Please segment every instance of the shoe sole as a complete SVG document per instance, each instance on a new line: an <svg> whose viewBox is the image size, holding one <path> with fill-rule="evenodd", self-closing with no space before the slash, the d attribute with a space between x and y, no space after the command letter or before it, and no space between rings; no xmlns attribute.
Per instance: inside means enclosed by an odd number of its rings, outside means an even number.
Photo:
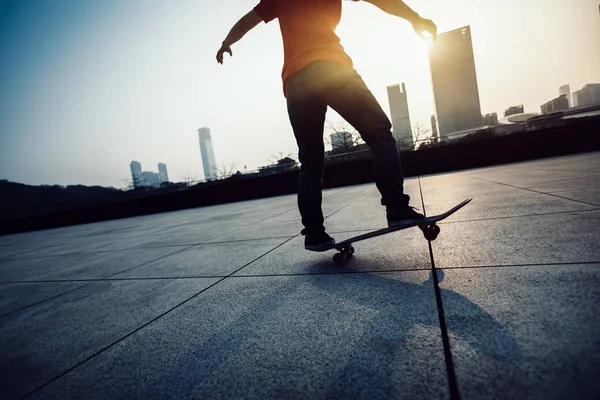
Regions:
<svg viewBox="0 0 600 400"><path fill-rule="evenodd" d="M325 244L315 245L305 245L305 249L310 251L321 252L329 248L335 244L335 240L331 242Z"/></svg>

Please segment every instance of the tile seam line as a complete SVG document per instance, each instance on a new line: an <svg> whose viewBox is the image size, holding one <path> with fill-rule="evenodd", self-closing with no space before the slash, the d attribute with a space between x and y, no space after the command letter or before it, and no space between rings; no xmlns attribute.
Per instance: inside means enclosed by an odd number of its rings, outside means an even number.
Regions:
<svg viewBox="0 0 600 400"><path fill-rule="evenodd" d="M202 245L220 244L229 243L246 242L262 240L287 239L295 235L285 235L252 239L239 239L228 241L222 241L210 242L221 236L235 232L236 231L231 231L206 240L194 243L189 243L173 245L138 247L134 247L121 249L97 251L85 252L87 251L68 253L63 253L43 256L39 256L24 258L28 260L33 260L51 258L57 258L72 255L96 255L100 256L106 254L123 253L130 251L146 250L160 248L164 249L173 248L181 248L185 247L187 248ZM4 258L0 257L0 261L5 260L14 260L22 257L9 256Z"/></svg>
<svg viewBox="0 0 600 400"><path fill-rule="evenodd" d="M216 275L194 276L151 277L108 278L69 280L27 281L0 281L0 284L11 285L38 283L58 283L91 282L89 283L108 281L140 281L163 280L205 279L240 278L257 278L280 277L302 277L306 276L351 275L370 274L379 273L383 274L404 273L419 271L427 271L431 272L431 268L412 268L410 269L359 270L350 270L342 272L326 272L275 274L258 274L236 275ZM489 265L451 266L436 267L437 269L448 270L473 269L513 268L571 266L576 265L596 265L600 266L600 260L594 261L539 263L505 264Z"/></svg>
<svg viewBox="0 0 600 400"><path fill-rule="evenodd" d="M171 256L185 251L193 247L198 246L196 245L191 245L187 246L181 246L184 247L174 252L157 258L142 264L120 271L117 273L110 275L107 276L101 279L103 279L110 278L123 273L128 272L134 269L148 264ZM235 231L234 229L234 231L223 233L216 236L209 240L213 240L219 237L230 233Z"/></svg>
<svg viewBox="0 0 600 400"><path fill-rule="evenodd" d="M481 180L486 182L493 183L509 187L541 194L566 200L587 205L595 207L600 207L599 204L590 203L578 200L568 198L556 195L552 193L548 193L539 191L533 189L521 187L504 183L481 178L477 177L471 177L474 179Z"/></svg>
<svg viewBox="0 0 600 400"><path fill-rule="evenodd" d="M286 239L295 237L299 235L287 235L250 239L239 239L228 241L221 241L209 242L219 237L233 232L229 232L207 240L210 240L191 244L172 245L155 247L138 247L108 251L96 252L84 252L57 254L53 255L32 257L25 259L32 260L50 258L56 258L71 255L100 255L110 253L118 253L137 250L141 250L159 248L167 249L168 248L182 248L178 250L184 250L195 246L204 245L251 242L255 241L266 240ZM490 220L498 220L518 218L544 216L588 212L592 212L600 210L600 205L586 204L596 208L587 209L541 213L495 217L460 220L440 221L438 225L474 222L478 222ZM330 230L329 232L333 234L362 232L374 230L378 228L369 228L365 229L339 230ZM13 260L20 257L8 256L10 257L0 258L0 261L5 260ZM554 196L567 200L576 201L576 200ZM77 263L71 265L76 265Z"/></svg>
<svg viewBox="0 0 600 400"><path fill-rule="evenodd" d="M99 355L113 347L124 340L138 332L163 317L192 300L220 283L249 264L261 258L280 247L291 240L291 237L290 239L259 256L245 265L241 267L227 276L223 277L190 297L184 300L162 313L123 336L97 351L93 354L57 375L47 381L31 391L20 397L19 400L23 400L41 390L62 377Z"/></svg>
<svg viewBox="0 0 600 400"><path fill-rule="evenodd" d="M427 240L431 266L430 270L432 274L433 284L440 328L440 333L442 337L442 341L448 384L450 399L453 400L460 400L460 393L458 388L458 384L454 367L445 316L443 308L443 302L439 285L433 250L431 241ZM418 179L420 195L424 214L426 217L426 211L420 177L419 175Z"/></svg>
<svg viewBox="0 0 600 400"><path fill-rule="evenodd" d="M502 220L507 219L522 218L543 216L547 216L565 214L579 213L588 212L592 212L600 210L600 206L594 206L594 208L586 209L575 210L565 211L560 211L544 213L538 213L518 215L495 217L483 218L479 218L460 220L441 221L438 223L439 225L450 224L462 223L473 222L478 222L492 220ZM565 200L571 200L570 198Z"/></svg>
<svg viewBox="0 0 600 400"><path fill-rule="evenodd" d="M96 282L101 282L108 278L109 278L115 274L106 277L93 280L74 280L52 281L21 281L18 283L46 283L79 282L90 282L83 285L54 296L29 305L2 315L0 315L0 319L6 316L8 316L26 309L43 303L54 299L77 290L84 288ZM181 249L181 250L161 256L138 265L132 268L136 268L161 259L173 255L186 249ZM67 268L71 267L77 264L77 263L65 267ZM127 271L127 270L117 273L119 274Z"/></svg>

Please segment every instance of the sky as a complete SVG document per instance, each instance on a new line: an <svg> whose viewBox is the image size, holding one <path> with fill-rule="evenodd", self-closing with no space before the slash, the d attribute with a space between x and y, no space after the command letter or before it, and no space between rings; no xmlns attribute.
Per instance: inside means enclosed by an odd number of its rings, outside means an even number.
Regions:
<svg viewBox="0 0 600 400"><path fill-rule="evenodd" d="M224 66L216 63L215 54L232 25L257 4L258 0L213 1L203 0L0 0L0 178L28 184L76 184L126 187L131 178L129 163L137 159L145 170L156 171L158 162L167 164L170 180L203 179L197 128L210 127L218 166L235 164L240 171L256 169L281 154L296 154L297 150L285 107L280 75L284 56L278 23L261 24L233 47L233 59L226 55ZM440 32L471 25L482 113L501 112L512 105L524 104L526 112L539 112L541 104L558 96L558 87L569 83L573 92L587 83L600 82L600 0L415 0L406 2L423 16L435 20ZM386 14L366 2L344 2L342 21L336 31L359 73L389 116L386 86L406 82L411 122L429 125L429 117L434 111L427 43L416 36L407 22ZM330 110L326 119L334 125L342 119Z"/></svg>

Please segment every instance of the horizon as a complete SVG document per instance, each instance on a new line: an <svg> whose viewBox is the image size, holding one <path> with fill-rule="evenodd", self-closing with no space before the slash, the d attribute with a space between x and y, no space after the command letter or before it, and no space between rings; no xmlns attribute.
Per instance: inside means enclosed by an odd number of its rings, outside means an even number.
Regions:
<svg viewBox="0 0 600 400"><path fill-rule="evenodd" d="M0 60L0 92L3 100L0 110L0 179L27 184L107 186L122 188L131 177L129 166L132 160L140 162L143 170L157 172L157 163L166 163L171 182L181 182L188 176L204 177L197 132L200 127L210 128L218 165L236 163L239 171L258 169L279 153L296 154L295 140L287 117L280 76L283 57L278 23L261 24L233 47L233 58L227 56L223 66L218 65L213 56L232 25L258 2L245 0L230 4L176 1L166 4L158 0L149 0L144 6L108 1L98 4L83 4L73 0L56 0L51 6L35 1L4 0L0 5L0 49L6 56ZM559 0L522 2L495 0L495 7L472 0L406 2L422 16L435 20L441 33L471 26L482 115L495 112L501 118L505 109L523 103L526 112L540 113L540 105L559 96L559 87L568 83L572 94L586 84L600 82L600 21L598 1L586 0L573 4ZM406 83L411 122L427 125L434 111L427 43L416 36L407 22L385 14L369 4L344 2L342 20L336 31L354 64L389 117L387 86ZM330 109L327 120L334 125L342 119Z"/></svg>

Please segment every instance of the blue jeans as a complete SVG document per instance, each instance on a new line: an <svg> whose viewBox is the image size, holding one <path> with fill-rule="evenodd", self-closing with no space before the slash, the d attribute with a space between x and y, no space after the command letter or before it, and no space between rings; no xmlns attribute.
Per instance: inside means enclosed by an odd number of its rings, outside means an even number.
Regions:
<svg viewBox="0 0 600 400"><path fill-rule="evenodd" d="M307 233L317 233L324 230L324 220L321 207L322 199L322 178L324 159L324 145L323 138L325 117L328 105L333 109L357 130L372 152L376 185L382 197L381 204L390 207L407 207L410 197L404 194L403 184L404 178L396 142L392 134L390 121L358 73L352 67L329 61L317 61L286 79L285 85L288 113L298 147L301 166L298 184L298 207Z"/></svg>

